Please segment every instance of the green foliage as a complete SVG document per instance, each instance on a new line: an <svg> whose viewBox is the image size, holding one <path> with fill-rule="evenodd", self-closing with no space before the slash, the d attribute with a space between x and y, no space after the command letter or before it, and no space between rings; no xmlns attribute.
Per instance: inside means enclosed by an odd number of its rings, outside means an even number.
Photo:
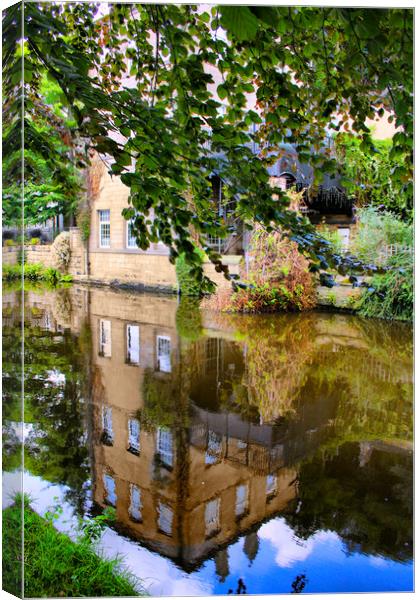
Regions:
<svg viewBox="0 0 420 600"><path fill-rule="evenodd" d="M381 212L375 207L367 207L358 210L357 214L358 218L358 225L356 234L351 245L351 250L362 260L375 263L381 260L381 254L387 246L395 244L412 248L414 243L414 232L413 225L402 220L389 212Z"/></svg>
<svg viewBox="0 0 420 600"><path fill-rule="evenodd" d="M338 232L338 230L334 228L334 229L330 228L323 224L318 230L320 234L326 240L331 244L333 248L335 253L340 254L343 250L343 246L342 239Z"/></svg>
<svg viewBox="0 0 420 600"><path fill-rule="evenodd" d="M392 176L394 173L405 169L403 156L393 154L392 140L374 140L375 152L373 153L362 150L362 143L356 136L342 133L335 137L335 147L341 167L341 173L347 183L347 191L354 196L358 206L383 206L387 210L405 218L412 220L413 216L413 200L412 183L408 177L406 179Z"/></svg>
<svg viewBox="0 0 420 600"><path fill-rule="evenodd" d="M200 338L203 334L203 329L201 316L199 299L186 297L181 297L181 300L178 306L176 314L176 326L178 335L185 340L190 341L194 341Z"/></svg>
<svg viewBox="0 0 420 600"><path fill-rule="evenodd" d="M355 305L362 316L389 319L409 321L413 321L414 297L414 259L412 254L406 252L402 252L393 256L388 262L393 269L384 274L374 276L369 284L370 286L363 294L360 300Z"/></svg>
<svg viewBox="0 0 420 600"><path fill-rule="evenodd" d="M320 150L327 129L339 130L351 120L353 129L361 140L360 149L372 155L375 151L365 119L381 116L386 108L399 129L392 141L393 181L406 183L408 196L412 174L413 118L413 11L401 8L377 9L330 7L213 7L203 14L193 5L116 4L106 17L98 18L98 3L50 3L32 2L25 5L25 98L29 99L24 117L28 148L61 171L64 161L50 132L33 125L33 114L42 114L41 121L53 122L54 110L45 115L38 106L60 101L74 119L77 133L94 150L111 158L110 173L119 176L130 189L130 206L126 216L136 217L135 227L140 248L145 249L160 240L170 248L172 262L183 253L193 265L196 243L203 247L218 272L229 274L218 253L206 247L208 236L228 237L229 226L215 209L209 179L216 169L226 184L226 200L236 200L235 217L247 223L254 221L287 232L314 264L314 270L338 265L343 271L351 266L351 258L344 262L314 231L308 222L289 210L284 191L270 186L267 168L278 156L284 143L295 143L302 163L312 163L318 183L323 172L336 172L336 162ZM10 100L5 108L4 146L7 160L21 148L20 81L22 69L20 49L21 8L18 4L4 11L4 96ZM212 67L219 69L222 81L217 90L220 101L212 94ZM134 88L120 86L130 57ZM247 94L255 91L260 114L247 110ZM210 280L202 274L202 264L194 272L205 289L212 289ZM59 87L52 96L43 91L42 82L49 80ZM88 156L71 147L79 164L88 164ZM254 141L262 145L261 157L250 149ZM257 134L250 133L250 125L264 121ZM158 40L156 47L149 42L148 31Z"/></svg>
<svg viewBox="0 0 420 600"><path fill-rule="evenodd" d="M201 269L204 253L198 249L194 250L193 258L194 262L192 264L183 252L176 260L176 272L179 290L182 295L189 296L200 296L205 292L204 281Z"/></svg>
<svg viewBox="0 0 420 600"><path fill-rule="evenodd" d="M15 246L16 244L14 240L12 239L8 239L4 241L4 246L9 247Z"/></svg>
<svg viewBox="0 0 420 600"><path fill-rule="evenodd" d="M87 242L89 238L90 234L90 211L88 207L79 208L76 216L76 220L78 228L79 228L82 241Z"/></svg>
<svg viewBox="0 0 420 600"><path fill-rule="evenodd" d="M35 238L31 238L30 243L29 241L30 245L39 245L40 243L40 238L39 238L33 237Z"/></svg>
<svg viewBox="0 0 420 600"><path fill-rule="evenodd" d="M24 263L23 268L21 264L9 265L5 264L3 267L2 278L6 281L12 281L21 279L23 274L23 278L33 282L44 281L52 285L56 285L59 283L68 283L72 282L72 276L68 274L63 276L58 270L51 267L45 268L42 264L36 263L32 264Z"/></svg>
<svg viewBox="0 0 420 600"><path fill-rule="evenodd" d="M34 512L26 502L23 515L24 527L24 554L25 566L24 593L26 597L93 596L140 596L136 588L139 580L122 568L118 560L108 560L98 556L88 543L74 542L54 528L52 522L58 515L57 511L50 513L45 520ZM3 565L4 589L20 597L20 576L22 556L21 550L22 538L17 534L22 526L22 512L20 503L16 503L3 511Z"/></svg>

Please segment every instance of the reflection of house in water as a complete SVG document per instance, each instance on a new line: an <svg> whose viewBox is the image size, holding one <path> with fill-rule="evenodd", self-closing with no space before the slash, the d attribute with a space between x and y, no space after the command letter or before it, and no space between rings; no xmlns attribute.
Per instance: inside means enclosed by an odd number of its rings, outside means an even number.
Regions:
<svg viewBox="0 0 420 600"><path fill-rule="evenodd" d="M179 363L179 342L174 325L176 305L164 298L135 297L132 304L120 306L117 295L107 296L106 317L102 317L101 292L94 292L91 301L91 317L93 342L94 460L94 499L100 507L109 504L116 507L118 526L149 547L173 559L187 569L192 569L208 556L271 516L280 512L295 495L295 470L284 466L281 443L274 438L276 429L267 425L252 424L229 412L214 412L191 405L188 392L181 392L186 383L180 376L185 365ZM163 403L167 411L153 422L153 392L158 393L157 406ZM227 357L238 349L225 347ZM170 391L167 398L159 396L160 390ZM147 403L144 390L145 378L148 382ZM216 563L224 564L220 553Z"/></svg>

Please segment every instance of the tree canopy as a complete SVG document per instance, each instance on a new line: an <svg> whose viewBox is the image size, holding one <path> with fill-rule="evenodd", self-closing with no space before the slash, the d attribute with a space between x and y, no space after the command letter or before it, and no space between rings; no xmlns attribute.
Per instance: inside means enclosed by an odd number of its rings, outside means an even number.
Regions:
<svg viewBox="0 0 420 600"><path fill-rule="evenodd" d="M327 131L351 130L360 138L360 149L368 154L376 152L366 120L383 116L387 110L397 129L389 157L398 161L391 178L405 186L405 192L412 195L412 107L413 11L406 9L375 9L239 6L214 6L205 13L201 5L110 4L107 13L100 15L100 3L32 3L14 5L4 13L3 40L5 70L3 82L8 101L5 108L6 158L20 147L20 102L24 91L25 149L40 151L48 146L35 133L28 116L35 109L43 76L57 83L76 121L77 135L85 141L84 165L88 164L91 149L107 159L111 174L118 175L130 189L130 207L124 217L134 219L138 245L144 249L159 239L170 247L172 261L183 252L199 277L203 278L201 262L194 248L200 244L219 271L228 272L216 252L207 246L208 236L227 237L228 225L214 209L210 178L216 171L225 182L226 199L236 199L236 214L250 229L255 221L269 230L280 228L293 238L318 271L332 266L345 271L350 260L334 254L330 244L315 233L306 219L288 209L289 200L281 189L270 187L267 167L279 158L284 143L295 143L300 161L312 164L318 180L323 172L336 173L340 168L322 146ZM49 160L62 166L62 154L48 150ZM251 149L255 141L262 148L258 156ZM24 83L20 85L23 60ZM352 268L364 266L353 261Z"/></svg>

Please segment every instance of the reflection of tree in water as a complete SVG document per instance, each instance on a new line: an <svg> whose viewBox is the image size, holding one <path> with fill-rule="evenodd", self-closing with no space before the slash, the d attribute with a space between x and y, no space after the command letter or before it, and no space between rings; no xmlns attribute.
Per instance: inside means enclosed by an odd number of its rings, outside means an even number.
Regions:
<svg viewBox="0 0 420 600"><path fill-rule="evenodd" d="M77 339L68 332L61 334L52 333L27 324L25 331L24 359L25 363L25 422L33 424L33 429L29 437L25 452L25 467L33 474L38 475L50 482L69 486L65 498L82 512L86 494L84 486L89 477L88 454L85 422L86 400L85 378L87 374L88 359L82 352ZM21 358L20 347L16 344L20 331L18 327L11 327L4 337L4 351L10 365L20 365ZM20 408L17 414L12 401L20 387L18 368L16 376L7 378L6 388L9 390L5 405L10 420L21 421ZM4 465L5 469L14 469L20 461L20 447L15 448ZM87 336L83 334L80 339L86 341Z"/></svg>
<svg viewBox="0 0 420 600"><path fill-rule="evenodd" d="M335 455L326 458L319 454L310 461L301 465L298 480L299 497L291 503L285 516L286 520L300 538L306 539L319 530L335 531L344 540L348 553L359 552L367 554L387 557L400 561L412 559L412 453L378 442L372 442L371 453L366 456L366 447L353 443L345 444L335 451ZM296 510L299 502L300 508Z"/></svg>
<svg viewBox="0 0 420 600"><path fill-rule="evenodd" d="M292 583L291 588L291 593L301 593L304 589L308 581L307 576L304 574L298 574Z"/></svg>

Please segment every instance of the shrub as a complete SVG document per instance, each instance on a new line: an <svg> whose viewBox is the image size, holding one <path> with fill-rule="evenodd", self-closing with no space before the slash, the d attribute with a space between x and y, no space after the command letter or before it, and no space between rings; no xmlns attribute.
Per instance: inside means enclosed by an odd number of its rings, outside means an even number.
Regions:
<svg viewBox="0 0 420 600"><path fill-rule="evenodd" d="M44 268L41 264L37 263L33 264L25 264L24 269L24 275L25 279L28 279L32 281L36 281L40 280L44 278Z"/></svg>
<svg viewBox="0 0 420 600"><path fill-rule="evenodd" d="M30 245L36 245L40 244L40 238L38 237L34 237L29 241Z"/></svg>
<svg viewBox="0 0 420 600"><path fill-rule="evenodd" d="M301 310L312 308L315 304L315 292L314 277L309 271L309 263L299 252L296 244L277 233L269 233L258 227L252 234L249 253L249 268L242 266L241 278L244 284L236 285L236 292L229 294L221 291L207 304L211 308L216 308L229 311L250 313Z"/></svg>
<svg viewBox="0 0 420 600"><path fill-rule="evenodd" d="M4 242L4 246L10 247L11 246L15 246L16 244L14 240L12 239L6 239Z"/></svg>
<svg viewBox="0 0 420 600"><path fill-rule="evenodd" d="M376 275L373 277L369 288L362 295L361 299L355 304L361 316L410 321L413 319L414 286L413 267L413 255L406 253L400 253L389 259L390 270L384 274Z"/></svg>

